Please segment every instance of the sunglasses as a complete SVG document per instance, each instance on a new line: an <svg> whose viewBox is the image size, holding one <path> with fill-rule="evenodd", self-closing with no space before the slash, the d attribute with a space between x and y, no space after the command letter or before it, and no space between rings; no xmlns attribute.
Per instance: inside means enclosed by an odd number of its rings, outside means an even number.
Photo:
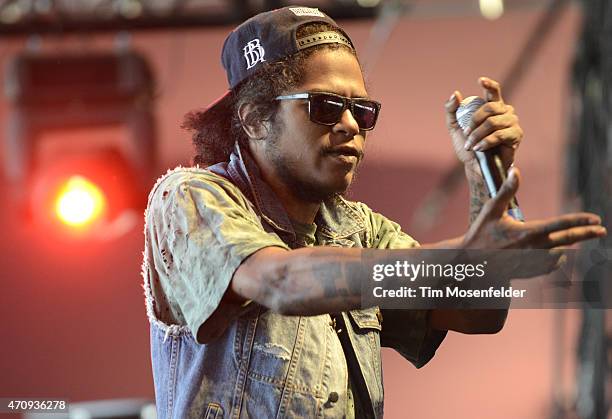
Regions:
<svg viewBox="0 0 612 419"><path fill-rule="evenodd" d="M313 122L324 125L332 126L339 122L345 110L349 109L353 117L359 125L360 130L369 131L375 127L381 106L379 102L363 98L348 98L337 94L322 92L308 92L279 96L274 99L279 100L308 99L308 103L309 119Z"/></svg>

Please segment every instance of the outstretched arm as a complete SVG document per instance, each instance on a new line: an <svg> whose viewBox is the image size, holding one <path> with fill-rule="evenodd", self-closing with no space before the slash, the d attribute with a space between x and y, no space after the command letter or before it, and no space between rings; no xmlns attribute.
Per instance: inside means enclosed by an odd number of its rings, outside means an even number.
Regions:
<svg viewBox="0 0 612 419"><path fill-rule="evenodd" d="M593 214L583 213L570 214L545 221L517 222L505 213L508 204L518 187L518 174L514 168L497 196L486 203L481 213L465 236L441 244L393 251L323 247L288 250L271 247L260 250L247 259L236 271L231 283L231 290L239 297L252 300L277 312L288 315L313 315L337 312L360 308L362 284L368 283L371 279L373 265L389 263L400 258L411 263L449 263L443 259L444 252L435 253L427 250L437 248L503 249L508 248L538 248L549 249L605 235L606 231L600 225L600 218ZM444 330L454 330L466 333L492 333L500 325L492 324L490 318L477 312L465 313L464 317L458 320L441 311L431 316L432 327ZM531 275L538 275L556 268L560 254L551 253L545 267L539 267ZM362 257L365 251L369 252L367 258Z"/></svg>

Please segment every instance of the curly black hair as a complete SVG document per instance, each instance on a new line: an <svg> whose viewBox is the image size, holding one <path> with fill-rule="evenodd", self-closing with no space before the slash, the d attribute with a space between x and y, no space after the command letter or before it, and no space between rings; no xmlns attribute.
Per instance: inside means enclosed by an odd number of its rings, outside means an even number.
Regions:
<svg viewBox="0 0 612 419"><path fill-rule="evenodd" d="M193 163L201 166L207 166L228 160L236 140L245 147L248 143L248 137L242 127L242 123L238 116L238 109L245 103L255 104L255 110L249 114L247 124L257 120L262 121L270 121L274 124L279 104L274 98L300 85L303 80L307 59L315 52L324 49L335 50L343 48L356 55L354 50L342 44L331 43L319 45L302 50L291 56L279 61L271 63L264 63L258 72L242 82L230 92L230 97L222 101L218 105L206 112L202 110L192 111L186 114L181 127L192 132L192 139L196 153L193 159ZM310 23L299 27L296 37L301 37L324 31L335 31L344 35L337 29L325 23Z"/></svg>

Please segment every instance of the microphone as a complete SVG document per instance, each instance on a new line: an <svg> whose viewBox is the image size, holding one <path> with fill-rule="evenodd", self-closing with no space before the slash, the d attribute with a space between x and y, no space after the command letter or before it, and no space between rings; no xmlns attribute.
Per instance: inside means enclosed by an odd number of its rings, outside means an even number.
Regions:
<svg viewBox="0 0 612 419"><path fill-rule="evenodd" d="M507 172L504 167L500 156L498 147L483 151L474 151L490 197L495 197L501 187L507 176ZM484 99L476 96L470 96L463 100L456 112L456 117L459 125L464 132L469 127L472 115L483 105L486 103ZM515 197L513 197L508 208L508 214L518 221L524 221L524 217Z"/></svg>

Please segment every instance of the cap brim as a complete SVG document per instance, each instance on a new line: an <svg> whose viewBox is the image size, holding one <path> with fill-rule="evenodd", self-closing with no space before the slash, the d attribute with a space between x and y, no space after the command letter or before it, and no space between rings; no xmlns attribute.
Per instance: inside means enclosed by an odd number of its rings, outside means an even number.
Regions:
<svg viewBox="0 0 612 419"><path fill-rule="evenodd" d="M218 123L223 123L223 120L229 118L231 119L233 110L232 93L229 89L226 93L204 108L195 109L187 112L180 127L189 130L199 130L202 125L206 125Z"/></svg>
<svg viewBox="0 0 612 419"><path fill-rule="evenodd" d="M214 113L221 110L230 108L231 104L231 90L227 90L223 95L214 101L210 104L204 109L203 113L210 114Z"/></svg>

